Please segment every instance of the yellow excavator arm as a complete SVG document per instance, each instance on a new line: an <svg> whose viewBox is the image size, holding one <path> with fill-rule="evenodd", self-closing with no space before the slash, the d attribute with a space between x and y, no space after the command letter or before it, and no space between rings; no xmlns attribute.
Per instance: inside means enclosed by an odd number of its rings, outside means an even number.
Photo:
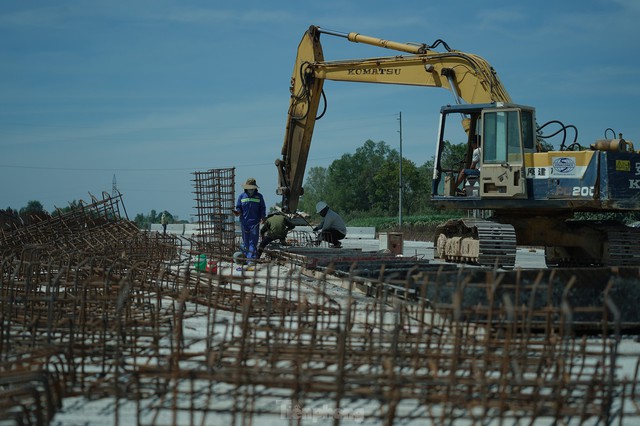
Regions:
<svg viewBox="0 0 640 426"><path fill-rule="evenodd" d="M430 46L423 44L393 42L356 33L341 33L322 29L311 25L299 44L290 87L291 96L281 157L276 161L279 177L278 194L282 195L282 207L284 211L295 213L299 199L303 192L302 185L314 127L323 90L323 80L439 87L451 90L457 103L465 102L470 104L511 101L510 97L499 80L493 68L481 57L449 49L445 42L439 41ZM322 33L345 38L352 42L368 44L398 51L407 54L387 57L333 61L324 61L320 37ZM447 52L431 51L439 44L443 44Z"/></svg>

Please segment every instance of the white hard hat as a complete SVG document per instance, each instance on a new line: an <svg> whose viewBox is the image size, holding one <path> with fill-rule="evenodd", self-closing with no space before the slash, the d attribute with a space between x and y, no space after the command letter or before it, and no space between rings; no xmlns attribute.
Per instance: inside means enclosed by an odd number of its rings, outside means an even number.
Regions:
<svg viewBox="0 0 640 426"><path fill-rule="evenodd" d="M316 213L319 213L327 207L328 207L327 203L323 201L319 201L316 205Z"/></svg>

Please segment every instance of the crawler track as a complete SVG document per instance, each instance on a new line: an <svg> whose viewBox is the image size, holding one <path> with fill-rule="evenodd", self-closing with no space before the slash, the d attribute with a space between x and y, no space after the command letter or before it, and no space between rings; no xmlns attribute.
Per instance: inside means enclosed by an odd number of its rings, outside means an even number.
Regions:
<svg viewBox="0 0 640 426"><path fill-rule="evenodd" d="M513 268L515 264L516 250L516 235L513 226L481 219L471 218L469 219L451 220L436 229L436 256L452 262L457 262L477 264L484 266L501 266L505 268Z"/></svg>
<svg viewBox="0 0 640 426"><path fill-rule="evenodd" d="M598 267L602 266L617 267L640 267L640 229L629 227L623 224L615 222L602 222L576 221L569 223L567 230L573 234L590 233L594 235L594 239L588 243L594 246L601 245L599 256L589 256L584 247L576 246L561 247L555 253L553 248L546 254L546 262L548 266L563 267ZM559 257L557 253L562 253Z"/></svg>
<svg viewBox="0 0 640 426"><path fill-rule="evenodd" d="M473 218L472 222L477 230L480 248L480 252L478 262L479 264L488 266L499 265L512 268L515 264L516 250L516 236L514 228L510 225L502 224Z"/></svg>

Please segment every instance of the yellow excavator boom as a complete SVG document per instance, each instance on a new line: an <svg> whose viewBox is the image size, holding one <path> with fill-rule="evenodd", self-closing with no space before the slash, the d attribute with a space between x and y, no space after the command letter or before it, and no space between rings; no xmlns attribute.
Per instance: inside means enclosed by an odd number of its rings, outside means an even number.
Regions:
<svg viewBox="0 0 640 426"><path fill-rule="evenodd" d="M436 52L424 44L394 42L352 32L347 34L322 29L312 25L304 35L299 45L291 81L291 95L281 159L276 160L279 176L278 194L282 195L283 211L295 212L299 198L303 192L302 186L311 140L320 102L323 95L323 84L325 80L438 87L451 90L457 103L465 102L471 104L498 102L510 102L511 99L490 64L479 56L449 49L445 42L439 41L433 45L443 44L447 51ZM345 38L352 42L368 44L401 52L407 54L385 57L332 61L325 61L320 40L321 33Z"/></svg>

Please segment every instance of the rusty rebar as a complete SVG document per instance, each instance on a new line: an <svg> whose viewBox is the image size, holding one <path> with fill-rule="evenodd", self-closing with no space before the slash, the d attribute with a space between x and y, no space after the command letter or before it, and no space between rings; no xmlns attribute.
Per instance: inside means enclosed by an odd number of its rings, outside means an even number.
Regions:
<svg viewBox="0 0 640 426"><path fill-rule="evenodd" d="M219 252L214 258L219 268L209 272L196 269L201 240L140 231L119 213L118 201L106 196L78 209L2 236L0 270L0 418L47 425L65 397L83 395L138 403L136 424L206 424L208 420L251 423L267 417L310 425L321 416L340 424L342 419L365 418L382 424L402 424L412 419L447 425L464 418L469 424L544 419L566 423L631 421L640 417L639 354L630 352L620 344L622 310L617 295L626 288L628 274L621 270L602 271L608 278L602 289L581 281L581 271L504 271L449 268L415 260L412 265L395 264L393 258L354 257L343 271L339 263L296 256L261 265L259 271L237 271L233 258ZM597 337L582 333L585 322L601 326ZM622 364L633 364L632 372L620 373Z"/></svg>

